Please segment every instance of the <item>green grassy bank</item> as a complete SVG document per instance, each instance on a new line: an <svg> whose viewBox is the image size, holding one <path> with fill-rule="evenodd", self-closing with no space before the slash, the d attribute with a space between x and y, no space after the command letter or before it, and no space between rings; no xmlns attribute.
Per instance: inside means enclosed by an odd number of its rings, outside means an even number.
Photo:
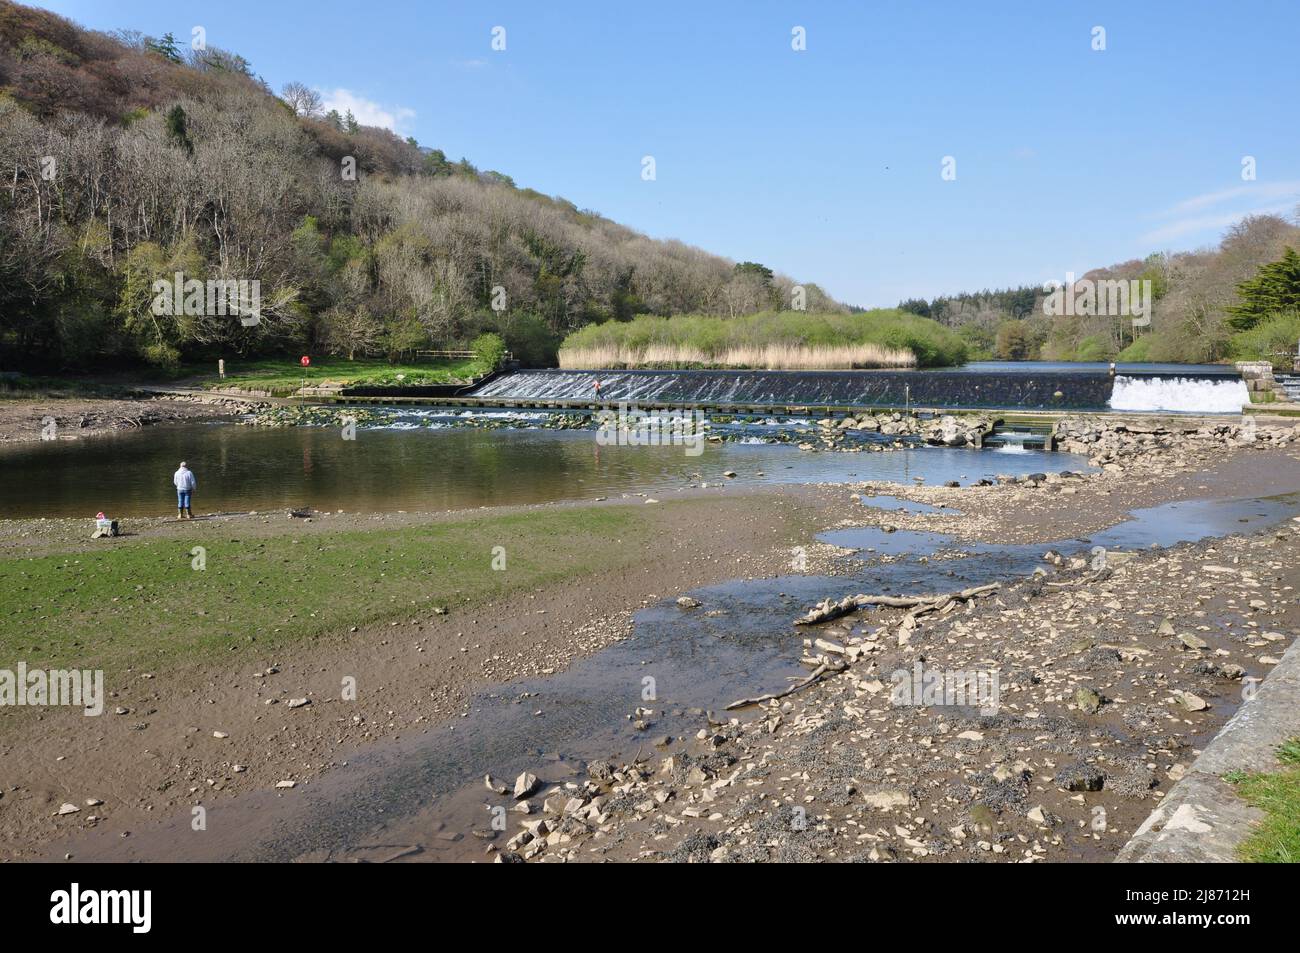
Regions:
<svg viewBox="0 0 1300 953"><path fill-rule="evenodd" d="M1227 780L1235 784L1238 792L1246 801L1265 812L1266 818L1238 849L1245 861L1269 863L1300 863L1300 738L1294 738L1281 745L1278 751L1278 759L1282 767L1276 772L1250 774L1238 773L1228 776Z"/></svg>
<svg viewBox="0 0 1300 953"><path fill-rule="evenodd" d="M176 665L222 659L255 641L259 654L328 632L377 621L409 618L445 606L451 614L523 590L631 564L639 551L624 541L647 530L649 517L630 507L479 516L394 529L312 533L296 526L274 537L243 536L235 525L221 535L190 533L162 540L118 541L108 546L40 556L0 559L0 589L7 594L0 615L0 667L12 668L21 659L30 667L160 671ZM492 569L495 546L506 548L506 570ZM205 548L206 569L194 569L196 546Z"/></svg>
<svg viewBox="0 0 1300 953"><path fill-rule="evenodd" d="M293 361L283 359L231 360L226 361L226 379L217 378L215 365L199 379L207 388L234 388L263 391L275 396L288 396L297 392L305 380L309 387L335 383L351 386L410 386L469 382L485 373L479 361L472 358L396 364L380 359L359 359L321 358L305 369Z"/></svg>

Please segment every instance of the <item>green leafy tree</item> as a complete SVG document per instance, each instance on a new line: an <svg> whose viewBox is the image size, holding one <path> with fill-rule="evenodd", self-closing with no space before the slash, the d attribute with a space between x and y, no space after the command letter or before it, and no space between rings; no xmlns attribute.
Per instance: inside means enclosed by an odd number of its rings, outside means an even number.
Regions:
<svg viewBox="0 0 1300 953"><path fill-rule="evenodd" d="M759 263L750 261L745 261L735 264L734 272L739 275L751 275L757 277L766 285L770 284L774 276L773 270Z"/></svg>
<svg viewBox="0 0 1300 953"><path fill-rule="evenodd" d="M635 290L633 285L634 267L629 267L620 272L615 281L615 286L610 297L610 306L615 320L622 321L628 321L640 313L644 313L649 310L642 299Z"/></svg>
<svg viewBox="0 0 1300 953"><path fill-rule="evenodd" d="M503 316L501 333L515 359L527 367L538 367L553 366L557 360L557 354L561 339L540 316L532 313Z"/></svg>
<svg viewBox="0 0 1300 953"><path fill-rule="evenodd" d="M967 323L958 327L956 333L966 344L970 352L970 360L991 359L995 356L995 330L985 325L974 323Z"/></svg>
<svg viewBox="0 0 1300 953"><path fill-rule="evenodd" d="M1020 319L1027 318L1034 312L1037 299L1038 289L1031 287L1021 287L1007 292L1007 305L1013 317Z"/></svg>
<svg viewBox="0 0 1300 953"><path fill-rule="evenodd" d="M1297 343L1300 339L1300 310L1271 316L1262 320L1254 327L1233 337L1230 341L1231 356L1237 360L1270 361L1276 369L1291 372L1295 364Z"/></svg>
<svg viewBox="0 0 1300 953"><path fill-rule="evenodd" d="M1108 356L1107 342L1100 335L1091 335L1084 338L1080 343L1073 356L1074 360L1084 362L1098 362L1106 360Z"/></svg>
<svg viewBox="0 0 1300 953"><path fill-rule="evenodd" d="M1281 259L1261 266L1255 276L1239 284L1237 290L1241 304L1224 309L1228 315L1227 323L1237 331L1248 330L1270 315L1300 310L1300 256L1293 247L1287 245Z"/></svg>
<svg viewBox="0 0 1300 953"><path fill-rule="evenodd" d="M332 271L326 255L326 241L320 231L316 216L305 216L290 235L294 269L300 278L299 302L307 309L308 314L316 314L325 310L332 304L336 296L330 278Z"/></svg>
<svg viewBox="0 0 1300 953"><path fill-rule="evenodd" d="M995 353L1000 360L1018 361L1030 359L1031 339L1030 330L1024 320L1010 320L1002 323L998 328L995 341Z"/></svg>
<svg viewBox="0 0 1300 953"><path fill-rule="evenodd" d="M476 362L484 373L494 370L500 365L506 354L506 346L502 337L498 334L489 332L481 335L475 339L471 346L474 353Z"/></svg>
<svg viewBox="0 0 1300 953"><path fill-rule="evenodd" d="M390 362L395 362L428 345L429 339L427 331L412 311L404 315L391 318L384 322L385 330L382 342Z"/></svg>
<svg viewBox="0 0 1300 953"><path fill-rule="evenodd" d="M442 149L433 149L424 156L422 173L433 177L452 176L455 171L455 165L448 160Z"/></svg>
<svg viewBox="0 0 1300 953"><path fill-rule="evenodd" d="M1151 280L1151 291L1154 301L1162 298L1168 293L1170 285L1168 263L1164 255L1157 253L1149 256L1144 260L1145 268L1139 276L1139 280Z"/></svg>
<svg viewBox="0 0 1300 953"><path fill-rule="evenodd" d="M151 364L172 365L179 360L182 346L194 339L194 316L176 313L174 282L177 272L185 279L204 279L206 266L202 256L191 239L184 239L168 250L153 242L142 242L129 250L122 268L122 279L116 309L125 330L134 341L142 357ZM160 280L167 283L157 289L153 283Z"/></svg>

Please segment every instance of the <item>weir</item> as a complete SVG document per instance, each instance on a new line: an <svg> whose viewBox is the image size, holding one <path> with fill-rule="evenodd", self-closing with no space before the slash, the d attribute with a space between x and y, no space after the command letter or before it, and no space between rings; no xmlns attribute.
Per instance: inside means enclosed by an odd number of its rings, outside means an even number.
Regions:
<svg viewBox="0 0 1300 953"><path fill-rule="evenodd" d="M500 376L461 395L480 403L609 403L626 402L646 406L697 406L713 408L894 408L913 407L960 410L1121 411L1209 413L1240 413L1250 396L1235 367L1214 365L1137 365L1013 363L989 363L940 370L767 371L753 370L522 370Z"/></svg>
<svg viewBox="0 0 1300 953"><path fill-rule="evenodd" d="M912 372L900 371L652 371L540 371L518 371L475 390L471 396L478 398L543 399L597 399L608 402L679 403L718 405L814 405L900 407L908 404L937 407L1067 409L1104 409L1113 384L1106 373L976 374L960 370Z"/></svg>
<svg viewBox="0 0 1300 953"><path fill-rule="evenodd" d="M345 388L333 395L313 395L327 403L409 405L582 411L623 402L645 409L700 410L721 413L784 413L796 415L834 415L866 409L931 413L992 410L1029 413L1126 412L1202 414L1239 414L1250 405L1250 392L1238 369L1229 365L1187 365L1021 362L977 362L957 368L926 370L759 371L755 370L501 370L474 384L393 387L379 386Z"/></svg>

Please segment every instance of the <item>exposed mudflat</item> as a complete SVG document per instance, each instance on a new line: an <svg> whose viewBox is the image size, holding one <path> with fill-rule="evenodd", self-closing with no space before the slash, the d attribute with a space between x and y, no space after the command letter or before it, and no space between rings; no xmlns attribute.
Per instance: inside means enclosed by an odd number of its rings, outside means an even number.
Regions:
<svg viewBox="0 0 1300 953"><path fill-rule="evenodd" d="M69 440L168 423L231 419L243 410L245 402L227 398L196 397L190 398L95 399L70 397L27 400L0 399L0 443L51 440Z"/></svg>
<svg viewBox="0 0 1300 953"><path fill-rule="evenodd" d="M94 829L113 832L106 857L135 847L123 834L196 803L211 804L244 792L269 790L285 779L305 784L372 742L399 738L461 716L474 689L527 676L544 677L627 636L632 612L665 596L707 582L779 571L790 559L791 546L808 537L817 522L811 503L796 494L790 498L768 496L637 507L651 516L655 531L648 539L628 540L646 556L631 569L584 575L498 605L484 600L442 615L420 615L346 631L264 657L253 647L242 649L238 663L139 673L125 684L109 685L108 711L92 719L67 709L0 708L0 754L6 766L0 809L0 854L14 859L43 854L51 840ZM305 521L279 514L214 517L196 521L132 520L133 537L113 541L113 545L170 537L289 534L300 538L345 529L376 529L458 518L458 514L333 515ZM73 552L102 543L87 541L85 520L0 521L0 533L10 553ZM202 840L218 857L237 850L240 831ZM340 700L340 676L349 674L362 687L355 702ZM105 803L68 817L54 817L61 803L81 804L89 798ZM312 698L312 705L297 710L286 707L291 698ZM167 844L162 853L186 854L185 844Z"/></svg>

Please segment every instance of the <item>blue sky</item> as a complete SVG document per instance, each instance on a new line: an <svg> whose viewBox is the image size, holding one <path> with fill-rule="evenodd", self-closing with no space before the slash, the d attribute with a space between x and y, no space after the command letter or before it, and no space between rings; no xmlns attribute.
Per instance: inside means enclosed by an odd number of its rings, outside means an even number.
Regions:
<svg viewBox="0 0 1300 953"><path fill-rule="evenodd" d="M676 238L732 258L756 260L863 306L890 305L905 297L1045 281L1160 250L1183 250L1214 243L1227 225L1250 211L1290 212L1300 201L1300 125L1297 121L1296 37L1300 35L1300 3L1266 0L1246 6L1205 0L966 2L754 2L552 3L185 0L52 0L40 4L94 29L131 28L188 41L193 25L204 26L209 43L241 53L274 89L298 79L371 120L539 190L558 195L658 238ZM807 50L791 50L793 27L805 27ZM656 158L656 181L640 177L645 155ZM506 50L490 48L494 26L505 27ZM956 179L940 177L945 155L956 159ZM1256 180L1242 179L1244 156L1255 157ZM1105 51L1091 49L1096 26L1105 28Z"/></svg>

